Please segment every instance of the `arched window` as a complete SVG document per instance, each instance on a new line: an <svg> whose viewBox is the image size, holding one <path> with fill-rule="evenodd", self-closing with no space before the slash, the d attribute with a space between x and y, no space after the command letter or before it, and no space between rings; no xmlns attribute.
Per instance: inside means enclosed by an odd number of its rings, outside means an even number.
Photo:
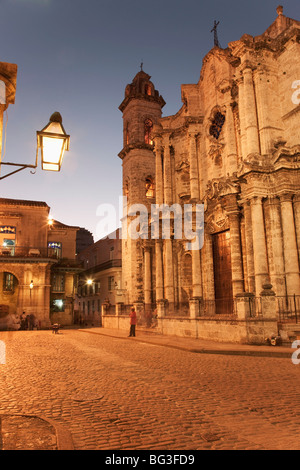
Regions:
<svg viewBox="0 0 300 470"><path fill-rule="evenodd" d="M225 115L218 111L217 111L212 121L209 132L215 139L218 139L220 135L221 131L225 121Z"/></svg>
<svg viewBox="0 0 300 470"><path fill-rule="evenodd" d="M154 198L154 185L153 181L151 177L147 177L149 178L146 178L146 197L149 198Z"/></svg>
<svg viewBox="0 0 300 470"><path fill-rule="evenodd" d="M127 146L129 143L129 126L127 122L125 132L125 142Z"/></svg>
<svg viewBox="0 0 300 470"><path fill-rule="evenodd" d="M144 131L145 143L148 144L152 145L153 143L152 136L153 122L150 120L152 119L146 119L144 123Z"/></svg>
<svg viewBox="0 0 300 470"><path fill-rule="evenodd" d="M129 183L127 180L124 185L124 196L128 198L129 192Z"/></svg>
<svg viewBox="0 0 300 470"><path fill-rule="evenodd" d="M147 84L145 86L145 94L151 96L152 94L151 85Z"/></svg>

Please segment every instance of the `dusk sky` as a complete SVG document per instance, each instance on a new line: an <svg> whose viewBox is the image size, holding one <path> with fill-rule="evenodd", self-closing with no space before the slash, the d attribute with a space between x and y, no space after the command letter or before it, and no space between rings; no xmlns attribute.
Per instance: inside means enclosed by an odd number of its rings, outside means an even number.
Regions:
<svg viewBox="0 0 300 470"><path fill-rule="evenodd" d="M213 46L212 26L215 20L220 21L218 29L219 42L224 49L229 42L237 40L245 33L255 36L263 33L277 17L276 9L281 0L254 0L247 2L239 0L151 0L0 0L0 26L1 46L0 61L18 64L16 103L9 106L4 161L34 164L36 151L36 131L44 128L54 110L61 113L66 131L71 135L70 151L66 153L60 174L38 169L34 175L25 170L0 182L0 197L44 201L51 207L51 216L63 223L87 228L93 233L95 241L104 235L97 230L100 218L97 214L97 207L105 203L118 207L122 189L122 166L118 154L122 148L122 114L118 108L124 97L125 88L140 69L141 64L166 102L162 116L174 114L181 108L181 84L198 83L203 58ZM300 20L300 0L283 0L284 15Z"/></svg>

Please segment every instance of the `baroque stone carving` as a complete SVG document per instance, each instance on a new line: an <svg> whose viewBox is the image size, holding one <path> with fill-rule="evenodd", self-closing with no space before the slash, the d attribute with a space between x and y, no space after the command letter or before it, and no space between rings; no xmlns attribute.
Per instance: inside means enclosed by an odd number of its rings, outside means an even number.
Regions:
<svg viewBox="0 0 300 470"><path fill-rule="evenodd" d="M223 178L219 179L213 179L209 181L207 185L207 189L203 200L210 200L216 198L225 196L229 194L236 194L240 192L240 183L238 179L232 178Z"/></svg>

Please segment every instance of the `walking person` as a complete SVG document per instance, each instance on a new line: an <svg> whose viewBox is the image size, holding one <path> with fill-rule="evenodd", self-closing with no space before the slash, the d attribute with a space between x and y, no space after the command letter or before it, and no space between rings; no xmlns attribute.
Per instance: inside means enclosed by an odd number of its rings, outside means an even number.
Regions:
<svg viewBox="0 0 300 470"><path fill-rule="evenodd" d="M135 337L135 330L137 321L136 312L134 307L131 307L130 318L130 332L129 337Z"/></svg>

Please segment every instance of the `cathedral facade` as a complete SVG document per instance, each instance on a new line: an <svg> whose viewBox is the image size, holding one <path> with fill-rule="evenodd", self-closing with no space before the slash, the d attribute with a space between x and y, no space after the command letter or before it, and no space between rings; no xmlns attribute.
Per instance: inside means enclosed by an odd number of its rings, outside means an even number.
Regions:
<svg viewBox="0 0 300 470"><path fill-rule="evenodd" d="M242 296L258 300L267 289L279 299L300 298L299 256L300 250L300 22L284 16L282 7L277 7L277 19L262 35L254 37L246 34L223 49L217 45L204 57L199 82L181 86L182 107L175 115L162 117L163 99L150 80L150 76L141 70L126 88L124 100L120 106L124 123L123 148L119 155L123 165L123 194L126 202L123 223L134 220L134 206L139 203L148 208L150 227L152 222L150 208L154 205L204 207L204 243L201 249L188 250L185 238L179 239L172 235L168 238L144 236L141 229L139 237L123 237L122 256L124 303L144 303L146 311L163 304L164 315L191 315L191 304L197 305L197 316L210 315L235 315L236 300ZM171 220L171 230L174 223L175 215Z"/></svg>

